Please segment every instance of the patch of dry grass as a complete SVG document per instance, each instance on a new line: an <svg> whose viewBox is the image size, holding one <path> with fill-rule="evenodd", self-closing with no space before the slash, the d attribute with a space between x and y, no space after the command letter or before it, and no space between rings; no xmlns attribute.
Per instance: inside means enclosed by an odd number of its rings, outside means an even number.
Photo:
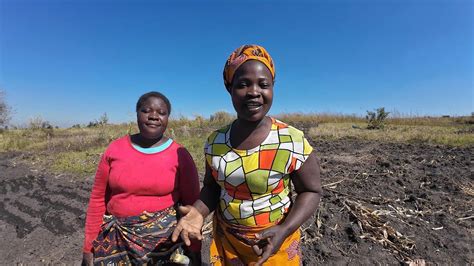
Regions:
<svg viewBox="0 0 474 266"><path fill-rule="evenodd" d="M310 129L309 133L309 137L314 138L338 139L345 138L352 138L368 140L373 140L385 142L408 142L410 143L417 142L455 146L470 146L474 145L474 135L472 132L473 126L450 126L446 125L436 126L419 125L387 124L383 130L366 130L363 123L324 123Z"/></svg>
<svg viewBox="0 0 474 266"><path fill-rule="evenodd" d="M367 130L364 118L353 115L313 114L303 114L298 113L276 115L278 119L297 126L311 127L308 138L324 138L328 139L353 138L391 142L421 142L448 145L463 146L474 145L474 126L472 117L454 118L429 118L425 117L397 118L388 119L384 130ZM109 125L87 128L52 129L23 129L7 130L0 132L0 152L16 151L32 155L24 158L33 158L55 172L67 172L82 175L94 173L101 154L111 141L125 135L138 132L135 122L118 125ZM188 149L195 161L200 173L204 173L204 164L203 145L208 135L213 131L229 123L235 118L231 115L223 112L217 112L210 120L197 115L194 119L181 118L170 120L166 134Z"/></svg>
<svg viewBox="0 0 474 266"><path fill-rule="evenodd" d="M365 118L359 116L353 115L334 114L326 113L310 113L306 114L302 113L282 113L284 114L279 114L275 116L278 119L291 124L312 124L314 125L322 123L363 123L365 120Z"/></svg>

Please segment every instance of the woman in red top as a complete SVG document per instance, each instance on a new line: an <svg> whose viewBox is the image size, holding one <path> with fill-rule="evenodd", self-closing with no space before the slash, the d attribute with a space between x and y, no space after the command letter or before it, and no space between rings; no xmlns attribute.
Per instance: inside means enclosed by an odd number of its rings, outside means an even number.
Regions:
<svg viewBox="0 0 474 266"><path fill-rule="evenodd" d="M181 247L168 240L177 222L175 207L179 204L190 205L199 197L199 179L192 157L186 149L164 135L171 109L170 101L160 92L150 92L141 96L136 104L137 122L140 133L122 137L112 142L104 153L99 163L89 203L86 220L83 263L98 265L118 264L135 265L173 261L177 257L186 258L181 255ZM184 252L196 263L200 264L200 243L196 242Z"/></svg>

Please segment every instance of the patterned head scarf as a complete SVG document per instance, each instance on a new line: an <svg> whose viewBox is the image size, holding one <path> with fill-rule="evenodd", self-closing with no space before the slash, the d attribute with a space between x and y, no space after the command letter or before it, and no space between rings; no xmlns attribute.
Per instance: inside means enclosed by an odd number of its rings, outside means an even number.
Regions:
<svg viewBox="0 0 474 266"><path fill-rule="evenodd" d="M224 83L228 91L229 91L235 73L238 68L244 63L249 60L257 60L266 65L270 71L272 75L273 79L275 79L275 69L272 58L266 50L262 46L256 45L243 45L235 50L229 57L226 62L223 73L224 79Z"/></svg>

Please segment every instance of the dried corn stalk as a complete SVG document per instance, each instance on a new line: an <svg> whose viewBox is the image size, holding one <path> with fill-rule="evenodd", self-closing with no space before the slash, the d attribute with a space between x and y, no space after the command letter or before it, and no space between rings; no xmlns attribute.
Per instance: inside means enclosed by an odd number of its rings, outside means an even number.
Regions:
<svg viewBox="0 0 474 266"><path fill-rule="evenodd" d="M348 210L357 220L362 233L359 237L364 239L365 238L369 239L384 246L386 248L390 249L401 256L403 260L412 260L406 252L412 250L415 246L415 242L397 231L386 222L382 221L379 215L385 213L380 211L375 211L362 205L361 203L349 200L346 200L342 202Z"/></svg>

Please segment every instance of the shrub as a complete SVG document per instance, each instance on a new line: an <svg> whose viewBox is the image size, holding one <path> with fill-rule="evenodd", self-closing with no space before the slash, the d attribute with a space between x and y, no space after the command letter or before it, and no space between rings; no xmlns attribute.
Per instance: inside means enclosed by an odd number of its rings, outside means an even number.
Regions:
<svg viewBox="0 0 474 266"><path fill-rule="evenodd" d="M38 116L34 118L30 118L28 128L33 130L44 129L53 129L53 125L48 121L44 120L39 116Z"/></svg>
<svg viewBox="0 0 474 266"><path fill-rule="evenodd" d="M6 126L10 119L10 108L6 103L4 97L4 92L0 90L0 127L2 127Z"/></svg>
<svg viewBox="0 0 474 266"><path fill-rule="evenodd" d="M89 127L93 127L104 126L108 124L108 118L107 113L104 113L99 119L89 122L90 123L86 126Z"/></svg>
<svg viewBox="0 0 474 266"><path fill-rule="evenodd" d="M366 119L368 124L366 129L383 129L385 125L385 120L388 116L390 112L385 112L384 107L382 107L377 109L376 108L375 112L369 111L367 111Z"/></svg>
<svg viewBox="0 0 474 266"><path fill-rule="evenodd" d="M227 112L223 111L218 111L210 116L210 119L209 119L212 124L226 124L231 122L235 119L233 115Z"/></svg>

